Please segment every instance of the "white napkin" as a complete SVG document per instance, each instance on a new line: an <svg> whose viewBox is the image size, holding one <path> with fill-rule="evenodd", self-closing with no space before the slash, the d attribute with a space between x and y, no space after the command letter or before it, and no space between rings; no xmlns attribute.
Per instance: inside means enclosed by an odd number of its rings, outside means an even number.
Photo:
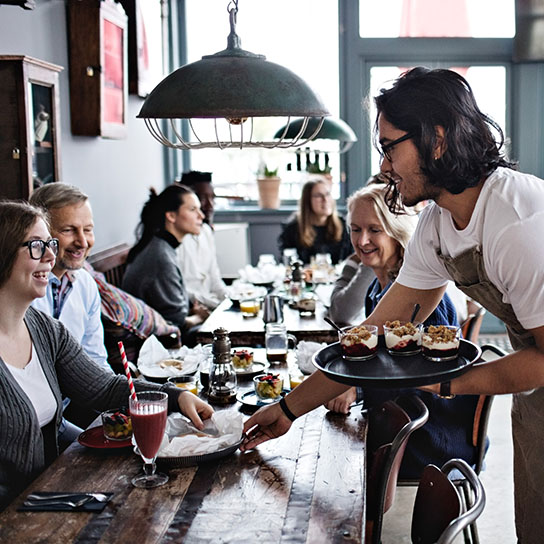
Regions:
<svg viewBox="0 0 544 544"><path fill-rule="evenodd" d="M328 344L324 343L320 343L307 341L300 341L297 345L296 352L296 356L298 365L301 371L305 374L309 374L313 373L316 369L312 362L312 357L314 353L323 348Z"/></svg>
<svg viewBox="0 0 544 544"><path fill-rule="evenodd" d="M247 265L238 271L240 278L244 281L260 284L269 283L278 280L282 281L285 274L285 268L283 265L265 264L264 266L257 268Z"/></svg>
<svg viewBox="0 0 544 544"><path fill-rule="evenodd" d="M166 430L159 450L158 457L183 457L217 452L235 444L241 440L243 428L243 416L240 412L229 410L214 412L210 420L205 421L205 427L214 426L219 432L219 436L196 436L187 419L179 413L174 413L168 416Z"/></svg>
<svg viewBox="0 0 544 544"><path fill-rule="evenodd" d="M144 376L157 377L167 377L191 374L197 371L201 363L207 360L209 352L199 344L192 349L184 346L177 350L166 350L155 336L151 335L143 344L139 354L137 365L139 370ZM183 361L183 367L181 370L174 367L168 367L164 368L158 365L162 360L173 358L179 359Z"/></svg>

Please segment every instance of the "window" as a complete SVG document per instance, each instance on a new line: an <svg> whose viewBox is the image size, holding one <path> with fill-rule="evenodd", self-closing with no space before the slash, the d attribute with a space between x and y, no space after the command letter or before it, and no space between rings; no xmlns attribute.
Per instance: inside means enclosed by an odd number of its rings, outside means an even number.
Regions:
<svg viewBox="0 0 544 544"><path fill-rule="evenodd" d="M359 0L360 14L359 30L361 38L426 37L472 37L511 38L515 35L514 0L381 0L377 2L370 0Z"/></svg>
<svg viewBox="0 0 544 544"><path fill-rule="evenodd" d="M240 1L237 22L237 33L241 39L243 49L265 55L268 61L276 62L298 74L320 95L332 115L339 116L338 6L336 2L329 0L276 0L273 4L265 0ZM304 170L306 162L306 150L302 150L300 160L302 171L297 171L297 158L294 150L224 150L202 149L191 152L191 169L213 172L214 187L218 195L228 195L250 200L257 200L257 185L255 181L259 170L265 163L269 169L277 169L282 181L280 191L282 200L299 199L301 185L308 178ZM229 25L226 0L186 0L187 62L193 62L205 55L213 54L226 48ZM285 123L285 119L268 119L255 125L255 129L269 138ZM329 157L337 197L339 193L340 163L338 153L330 152ZM322 151L318 156L320 164L324 165L324 148L315 142L311 145L310 158L312 163L315 159L315 150ZM219 199L217 203L220 208L223 199Z"/></svg>

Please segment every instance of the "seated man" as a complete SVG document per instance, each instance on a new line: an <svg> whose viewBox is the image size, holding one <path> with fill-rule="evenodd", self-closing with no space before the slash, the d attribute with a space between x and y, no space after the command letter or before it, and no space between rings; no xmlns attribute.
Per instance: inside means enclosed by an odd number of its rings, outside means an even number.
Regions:
<svg viewBox="0 0 544 544"><path fill-rule="evenodd" d="M57 182L44 185L33 192L30 199L30 203L45 210L49 218L51 236L59 239L59 248L55 264L49 277L49 282L45 298L35 298L32 305L37 309L60 320L80 344L91 359L112 372L111 368L107 361L107 354L104 344L104 336L100 313L101 303L98 289L94 280L82 267L94 243L94 227L92 211L87 196L76 187L62 182ZM82 430L71 423L64 421L59 433L59 439L64 446L73 441Z"/></svg>
<svg viewBox="0 0 544 544"><path fill-rule="evenodd" d="M199 235L188 234L177 249L178 261L186 288L192 301L198 301L209 309L214 309L225 297L227 293L226 285L222 280L217 260L213 231L214 193L211 181L211 173L193 171L182 174L181 183L191 188L199 198L204 216L204 221Z"/></svg>

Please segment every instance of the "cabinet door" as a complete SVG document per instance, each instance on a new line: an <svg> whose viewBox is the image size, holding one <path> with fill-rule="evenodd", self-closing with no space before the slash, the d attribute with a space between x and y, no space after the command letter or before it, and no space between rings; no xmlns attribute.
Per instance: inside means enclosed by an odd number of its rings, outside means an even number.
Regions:
<svg viewBox="0 0 544 544"><path fill-rule="evenodd" d="M0 55L0 125L2 129L2 138L0 138L0 180L0 197L12 199L28 198L34 187L60 179L59 126L59 111L58 72L63 68L30 57Z"/></svg>

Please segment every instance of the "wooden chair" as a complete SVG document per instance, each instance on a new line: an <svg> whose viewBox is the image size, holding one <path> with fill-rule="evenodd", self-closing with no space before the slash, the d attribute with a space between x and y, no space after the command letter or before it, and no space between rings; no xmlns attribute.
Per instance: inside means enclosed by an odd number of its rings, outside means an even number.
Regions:
<svg viewBox="0 0 544 544"><path fill-rule="evenodd" d="M414 505L412 520L411 538L413 543L422 544L450 544L462 532L468 527L473 525L482 512L485 506L485 493L479 478L465 461L458 459L454 459L445 463L441 469L433 465L428 465L424 470L418 488ZM473 499L468 508L464 508L462 498L453 482L448 479L448 474L455 469L461 472L470 488Z"/></svg>
<svg viewBox="0 0 544 544"><path fill-rule="evenodd" d="M408 439L414 431L424 425L428 418L429 413L426 406L419 397L412 395L399 397L394 400L387 401L380 406L370 410L367 443L367 483L366 508L367 512L366 531L366 541L376 544L380 544L383 516L393 504L399 470ZM405 409L409 407L414 416L410 417Z"/></svg>
<svg viewBox="0 0 544 544"><path fill-rule="evenodd" d="M96 271L103 273L108 283L120 288L126 264L126 261L130 247L127 243L123 243L93 254L87 259Z"/></svg>
<svg viewBox="0 0 544 544"><path fill-rule="evenodd" d="M469 312L467 317L461 324L461 329L463 338L477 344L478 337L486 310L474 301L471 300L467 302Z"/></svg>

